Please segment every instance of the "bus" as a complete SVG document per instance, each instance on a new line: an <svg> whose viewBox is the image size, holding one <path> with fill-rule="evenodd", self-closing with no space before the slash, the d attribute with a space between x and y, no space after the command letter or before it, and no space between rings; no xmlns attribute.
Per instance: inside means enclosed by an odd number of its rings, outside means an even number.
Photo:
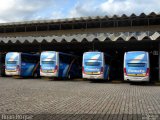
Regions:
<svg viewBox="0 0 160 120"><path fill-rule="evenodd" d="M87 52L83 53L82 71L83 79L102 79L107 80L105 79L109 80L110 78L110 68L111 58L110 56L105 54L104 52L92 51L91 52Z"/></svg>
<svg viewBox="0 0 160 120"><path fill-rule="evenodd" d="M4 53L0 53L0 76L5 76L5 54Z"/></svg>
<svg viewBox="0 0 160 120"><path fill-rule="evenodd" d="M150 68L149 57L149 53L145 51L132 51L128 52L125 52L124 57L124 80L127 81L133 81L137 82L140 81L138 82L146 81L146 82L150 80Z"/></svg>
<svg viewBox="0 0 160 120"><path fill-rule="evenodd" d="M6 54L5 63L5 73L7 76L11 76L28 77L39 77L40 75L40 67L39 63L40 57L38 54L31 54L27 53L15 52L9 52Z"/></svg>
<svg viewBox="0 0 160 120"><path fill-rule="evenodd" d="M81 77L81 72L80 65L78 61L79 58L77 56L70 54L54 51L45 51L41 53L40 60L40 76L44 77L59 78L65 78L70 79L77 78Z"/></svg>

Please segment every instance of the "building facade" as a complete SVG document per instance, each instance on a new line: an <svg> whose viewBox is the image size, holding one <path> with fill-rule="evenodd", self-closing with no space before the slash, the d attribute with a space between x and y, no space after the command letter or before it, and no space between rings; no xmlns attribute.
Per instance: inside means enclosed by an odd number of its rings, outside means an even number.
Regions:
<svg viewBox="0 0 160 120"><path fill-rule="evenodd" d="M120 62L116 67L118 69L122 69L123 63L123 58L124 52L129 51L134 51L138 50L147 51L151 54L151 65L155 74L155 80L160 80L159 70L160 56L159 54L160 50L160 15L153 12L147 15L143 13L139 15L131 14L133 15L128 16L124 14L121 16L113 15L115 16L106 16L86 17L66 19L49 20L29 21L22 22L4 23L0 23L0 52L3 53L10 51L31 52L40 52L46 50L52 50L70 52L77 54L82 55L83 52L93 50L97 50L107 52L116 57ZM118 78L123 78L120 74Z"/></svg>

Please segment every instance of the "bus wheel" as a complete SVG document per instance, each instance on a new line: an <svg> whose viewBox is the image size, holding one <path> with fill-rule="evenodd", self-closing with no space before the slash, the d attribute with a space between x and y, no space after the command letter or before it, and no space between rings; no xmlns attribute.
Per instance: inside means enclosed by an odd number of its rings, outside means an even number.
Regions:
<svg viewBox="0 0 160 120"><path fill-rule="evenodd" d="M34 78L37 78L38 76L39 75L35 72L33 75Z"/></svg>

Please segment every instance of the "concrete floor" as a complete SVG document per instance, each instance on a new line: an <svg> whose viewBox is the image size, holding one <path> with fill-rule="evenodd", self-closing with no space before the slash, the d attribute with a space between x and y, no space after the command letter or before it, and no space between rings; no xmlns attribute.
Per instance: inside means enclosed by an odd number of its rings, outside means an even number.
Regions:
<svg viewBox="0 0 160 120"><path fill-rule="evenodd" d="M32 114L34 119L43 119L47 118L56 119L116 119L114 120L121 119L145 119L149 117L160 118L160 86L146 85L142 85L137 84L135 85L131 85L127 83L122 83L116 84L110 83L83 81L50 81L42 79L14 79L9 77L7 78L0 78L0 114Z"/></svg>

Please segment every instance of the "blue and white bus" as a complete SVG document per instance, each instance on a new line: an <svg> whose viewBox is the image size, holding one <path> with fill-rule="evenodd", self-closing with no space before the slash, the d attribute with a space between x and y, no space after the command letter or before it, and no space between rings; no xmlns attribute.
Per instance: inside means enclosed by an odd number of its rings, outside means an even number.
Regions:
<svg viewBox="0 0 160 120"><path fill-rule="evenodd" d="M109 81L110 73L110 64L111 60L110 56L106 55L102 52L93 51L89 52L85 52L83 55L82 70L83 78L86 79L108 79Z"/></svg>
<svg viewBox="0 0 160 120"><path fill-rule="evenodd" d="M127 81L134 81L138 82L143 81L149 81L150 79L150 68L149 57L149 53L144 51L132 51L128 52L125 52L124 57L124 80Z"/></svg>
<svg viewBox="0 0 160 120"><path fill-rule="evenodd" d="M38 54L32 54L17 52L9 52L6 54L5 63L5 71L6 75L11 76L29 77L36 77L40 76L40 67L39 63L40 57Z"/></svg>
<svg viewBox="0 0 160 120"><path fill-rule="evenodd" d="M68 79L81 77L80 72L81 74L80 64L78 62L78 57L71 54L64 53L60 52L52 51L45 51L41 53L40 60L40 75L44 77L62 78L68 78Z"/></svg>

